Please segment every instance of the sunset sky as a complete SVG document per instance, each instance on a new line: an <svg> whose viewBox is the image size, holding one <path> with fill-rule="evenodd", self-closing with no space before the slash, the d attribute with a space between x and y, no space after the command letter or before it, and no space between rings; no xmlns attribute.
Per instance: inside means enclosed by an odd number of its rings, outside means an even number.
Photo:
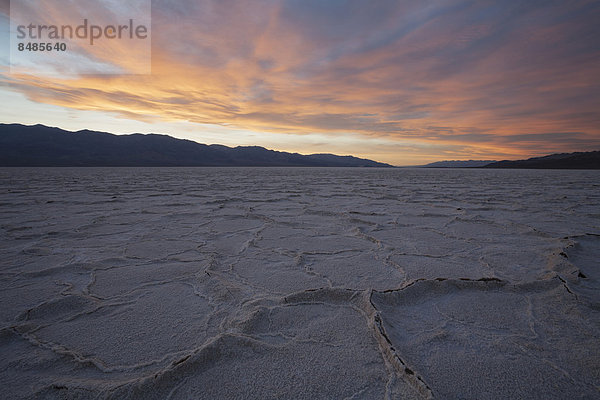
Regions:
<svg viewBox="0 0 600 400"><path fill-rule="evenodd" d="M559 152L600 150L600 1L505 0L475 1L452 0L438 1L242 0L152 0L151 74L133 75L139 49L115 42L82 55L115 67L120 73L76 76L50 77L31 72L11 73L9 66L10 20L8 1L2 0L0 72L0 123L45 124L71 130L88 129L120 133L163 133L204 143L231 145L258 145L277 150L310 153L350 154L398 165L412 165L447 159L514 159ZM38 14L59 20L64 13L45 9L41 0L37 9ZM102 13L102 3L113 3L107 0L86 11L91 18Z"/></svg>

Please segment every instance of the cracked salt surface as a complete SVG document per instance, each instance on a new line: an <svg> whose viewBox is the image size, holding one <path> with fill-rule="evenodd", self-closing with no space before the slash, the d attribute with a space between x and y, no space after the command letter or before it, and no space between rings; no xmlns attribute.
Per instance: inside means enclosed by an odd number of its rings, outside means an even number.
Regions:
<svg viewBox="0 0 600 400"><path fill-rule="evenodd" d="M0 382L6 399L281 399L413 399L600 398L600 192L598 171L213 168L0 169L0 246L3 256L0 262Z"/></svg>

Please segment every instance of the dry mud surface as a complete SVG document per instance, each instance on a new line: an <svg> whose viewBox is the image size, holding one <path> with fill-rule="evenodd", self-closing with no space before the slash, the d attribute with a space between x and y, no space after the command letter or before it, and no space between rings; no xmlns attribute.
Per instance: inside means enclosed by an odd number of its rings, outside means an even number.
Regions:
<svg viewBox="0 0 600 400"><path fill-rule="evenodd" d="M600 398L600 173L592 171L196 168L34 169L0 169L0 297L0 381L5 399L476 399L538 398L543 399Z"/></svg>

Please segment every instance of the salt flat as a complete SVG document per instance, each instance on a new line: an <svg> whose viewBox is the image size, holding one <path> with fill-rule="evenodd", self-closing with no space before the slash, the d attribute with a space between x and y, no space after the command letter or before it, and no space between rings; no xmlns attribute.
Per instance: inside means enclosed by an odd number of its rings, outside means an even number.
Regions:
<svg viewBox="0 0 600 400"><path fill-rule="evenodd" d="M415 399L600 398L600 173L596 171L273 168L37 168L0 170L1 300L0 379L5 399L374 399Z"/></svg>

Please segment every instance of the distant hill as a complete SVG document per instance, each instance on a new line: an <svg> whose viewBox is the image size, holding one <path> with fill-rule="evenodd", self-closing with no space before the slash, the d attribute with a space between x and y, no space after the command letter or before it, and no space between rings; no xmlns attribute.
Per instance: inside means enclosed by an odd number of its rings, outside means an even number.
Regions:
<svg viewBox="0 0 600 400"><path fill-rule="evenodd" d="M461 161L457 161L451 160L453 161L441 161L435 162L421 166L423 168L468 168L481 167L497 161L494 160L475 160Z"/></svg>
<svg viewBox="0 0 600 400"><path fill-rule="evenodd" d="M510 168L533 169L600 169L600 151L594 151L590 152L586 152L564 153L532 158L526 160L508 161L501 161L492 163L484 166L484 168Z"/></svg>
<svg viewBox="0 0 600 400"><path fill-rule="evenodd" d="M270 150L255 146L242 146L233 148L220 145L206 145L187 140L177 139L166 135L148 134L115 135L108 133L85 130L76 132L72 132L42 125L28 126L17 124L0 124L0 166L295 166L328 167L391 167L390 165L356 157L327 154L304 155Z"/></svg>

